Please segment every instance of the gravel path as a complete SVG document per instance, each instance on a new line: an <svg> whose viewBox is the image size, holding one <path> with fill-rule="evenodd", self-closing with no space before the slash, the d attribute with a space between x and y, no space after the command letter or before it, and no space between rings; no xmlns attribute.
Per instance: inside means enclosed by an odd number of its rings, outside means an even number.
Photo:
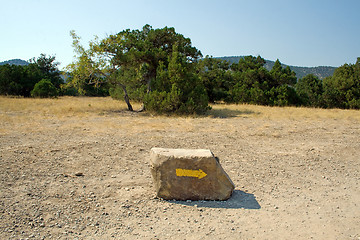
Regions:
<svg viewBox="0 0 360 240"><path fill-rule="evenodd" d="M227 118L166 118L120 112L79 118L75 116L64 118L51 116L34 119L30 116L21 122L14 122L14 113L5 113L10 120L1 122L0 132L0 239L7 239L312 239L360 239L360 123L350 119L274 119L261 118L250 112ZM153 147L178 148L207 148L220 158L220 162L236 186L236 190L230 200L222 202L200 201L165 201L155 198L149 167L149 150Z"/></svg>

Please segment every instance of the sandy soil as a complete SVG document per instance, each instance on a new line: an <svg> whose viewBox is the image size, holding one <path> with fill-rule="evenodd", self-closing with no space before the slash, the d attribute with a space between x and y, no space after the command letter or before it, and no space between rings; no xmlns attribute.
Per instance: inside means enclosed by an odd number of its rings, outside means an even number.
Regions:
<svg viewBox="0 0 360 240"><path fill-rule="evenodd" d="M36 116L29 112L12 112L1 110L2 119L0 130L0 239L360 239L360 126L358 120L342 118L305 118L295 119L290 117L272 118L261 117L261 113L250 111L228 111L227 115L193 118L157 117L123 111L100 114L89 114L84 117L73 115L62 117L51 115ZM149 167L149 150L153 147L180 148L207 148L220 158L220 162L237 187L230 200L222 202L206 201L166 201L155 198Z"/></svg>

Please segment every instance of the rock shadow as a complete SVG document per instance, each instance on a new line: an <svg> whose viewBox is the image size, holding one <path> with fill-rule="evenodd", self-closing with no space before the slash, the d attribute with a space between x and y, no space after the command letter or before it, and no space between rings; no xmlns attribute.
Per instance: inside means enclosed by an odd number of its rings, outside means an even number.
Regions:
<svg viewBox="0 0 360 240"><path fill-rule="evenodd" d="M228 200L224 201L175 201L175 203L184 205L189 206L193 206L209 208L214 208L235 209L260 209L261 207L256 198L253 194L244 192L240 190L234 190L232 195Z"/></svg>

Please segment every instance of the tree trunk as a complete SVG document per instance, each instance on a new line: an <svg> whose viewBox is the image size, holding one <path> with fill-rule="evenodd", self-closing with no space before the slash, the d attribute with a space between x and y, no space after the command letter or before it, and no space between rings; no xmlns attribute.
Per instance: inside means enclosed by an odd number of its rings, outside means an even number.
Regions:
<svg viewBox="0 0 360 240"><path fill-rule="evenodd" d="M129 98L127 94L125 94L124 98L126 103L128 107L129 112L130 111L133 111L133 108L129 100Z"/></svg>
<svg viewBox="0 0 360 240"><path fill-rule="evenodd" d="M129 99L127 91L125 86L121 84L119 84L122 88L124 92L124 99L128 107L129 112L130 111L133 111L133 108L130 102L130 99Z"/></svg>
<svg viewBox="0 0 360 240"><path fill-rule="evenodd" d="M118 83L122 88L124 92L124 99L128 107L129 112L130 111L134 111L129 99L127 91L125 85ZM147 93L148 95L151 91L151 82L152 78L150 75L147 80ZM141 112L145 110L145 106L144 103L143 103L140 108L140 109L135 112Z"/></svg>

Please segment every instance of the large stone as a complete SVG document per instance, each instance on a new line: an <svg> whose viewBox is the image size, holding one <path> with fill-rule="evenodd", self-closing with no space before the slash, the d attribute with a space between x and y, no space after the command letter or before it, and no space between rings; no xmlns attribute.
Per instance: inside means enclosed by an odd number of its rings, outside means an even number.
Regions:
<svg viewBox="0 0 360 240"><path fill-rule="evenodd" d="M168 200L174 199L177 200L226 200L230 197L234 189L234 184L221 166L217 158L215 158L212 152L206 149L198 149L194 150L188 149L176 149L152 148L150 154L151 171L153 178L156 191L158 197Z"/></svg>

